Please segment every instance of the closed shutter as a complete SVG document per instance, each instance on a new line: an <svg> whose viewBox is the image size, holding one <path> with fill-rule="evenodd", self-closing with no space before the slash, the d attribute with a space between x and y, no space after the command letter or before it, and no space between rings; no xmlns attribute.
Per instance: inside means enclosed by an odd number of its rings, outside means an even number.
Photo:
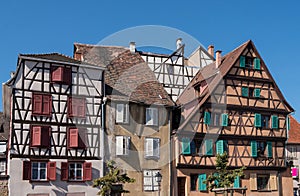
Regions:
<svg viewBox="0 0 300 196"><path fill-rule="evenodd" d="M63 181L67 181L68 179L68 163L66 162L62 162L61 165L61 180Z"/></svg>
<svg viewBox="0 0 300 196"><path fill-rule="evenodd" d="M277 172L271 172L270 175L270 188L272 191L276 191L277 189Z"/></svg>
<svg viewBox="0 0 300 196"><path fill-rule="evenodd" d="M68 100L68 114L70 117L74 116L75 113L77 113L77 110L75 106L76 104L73 103L73 101L72 97L69 97Z"/></svg>
<svg viewBox="0 0 300 196"><path fill-rule="evenodd" d="M145 148L145 156L148 157L153 156L153 139L151 138L146 138L145 143L146 141Z"/></svg>
<svg viewBox="0 0 300 196"><path fill-rule="evenodd" d="M224 152L224 140L218 140L216 143L216 153L219 154L223 154Z"/></svg>
<svg viewBox="0 0 300 196"><path fill-rule="evenodd" d="M204 182L206 179L206 174L199 174L198 177L198 187L199 191L206 191L207 189L206 184Z"/></svg>
<svg viewBox="0 0 300 196"><path fill-rule="evenodd" d="M123 155L123 144L124 146L123 142L124 142L123 136L116 136L116 155Z"/></svg>
<svg viewBox="0 0 300 196"><path fill-rule="evenodd" d="M209 155L209 156L213 155L213 143L212 139L209 139L205 140L205 155Z"/></svg>
<svg viewBox="0 0 300 196"><path fill-rule="evenodd" d="M272 115L271 118L272 123L272 127L270 128L274 129L277 129L278 127L278 116L274 115Z"/></svg>
<svg viewBox="0 0 300 196"><path fill-rule="evenodd" d="M248 87L242 87L242 92L241 92L243 97L248 97L249 95L249 91Z"/></svg>
<svg viewBox="0 0 300 196"><path fill-rule="evenodd" d="M233 187L235 188L239 188L240 186L240 177L238 176L236 176L234 180L234 186Z"/></svg>
<svg viewBox="0 0 300 196"><path fill-rule="evenodd" d="M117 104L116 107L116 122L119 123L123 123L124 121L124 115L123 117L124 113L124 104Z"/></svg>
<svg viewBox="0 0 300 196"><path fill-rule="evenodd" d="M92 163L88 162L85 162L83 165L83 179L84 181L88 181L92 180Z"/></svg>
<svg viewBox="0 0 300 196"><path fill-rule="evenodd" d="M69 147L78 147L78 129L76 128L70 128L69 131Z"/></svg>
<svg viewBox="0 0 300 196"><path fill-rule="evenodd" d="M42 107L43 111L44 116L45 115L49 115L51 114L52 106L52 102L51 95L43 95L43 109Z"/></svg>
<svg viewBox="0 0 300 196"><path fill-rule="evenodd" d="M254 61L254 69L256 70L260 70L261 65L260 64L260 59L259 58L255 58Z"/></svg>
<svg viewBox="0 0 300 196"><path fill-rule="evenodd" d="M255 117L254 121L255 127L261 127L261 114L255 113Z"/></svg>
<svg viewBox="0 0 300 196"><path fill-rule="evenodd" d="M41 139L42 127L40 126L32 126L32 132L31 145L34 146L40 146L41 144Z"/></svg>
<svg viewBox="0 0 300 196"><path fill-rule="evenodd" d="M31 162L29 161L23 161L23 180L31 180Z"/></svg>
<svg viewBox="0 0 300 196"><path fill-rule="evenodd" d="M33 109L32 109L34 114L41 114L42 112L42 95L33 94Z"/></svg>
<svg viewBox="0 0 300 196"><path fill-rule="evenodd" d="M257 142L255 141L251 141L251 156L253 157L257 157Z"/></svg>
<svg viewBox="0 0 300 196"><path fill-rule="evenodd" d="M267 157L270 158L273 156L272 142L268 141L267 144Z"/></svg>
<svg viewBox="0 0 300 196"><path fill-rule="evenodd" d="M206 112L208 111L204 112L204 124L210 125L211 117L211 116L210 112Z"/></svg>
<svg viewBox="0 0 300 196"><path fill-rule="evenodd" d="M182 154L187 155L191 153L190 144L190 139L188 138L182 138Z"/></svg>
<svg viewBox="0 0 300 196"><path fill-rule="evenodd" d="M47 165L47 179L51 181L55 181L56 179L56 162L48 162Z"/></svg>
<svg viewBox="0 0 300 196"><path fill-rule="evenodd" d="M79 98L81 99L77 99L77 113L78 111L77 116L80 117L85 117L86 115L86 100L83 98Z"/></svg>
<svg viewBox="0 0 300 196"><path fill-rule="evenodd" d="M55 82L59 82L63 81L63 67L52 67L52 81Z"/></svg>
<svg viewBox="0 0 300 196"><path fill-rule="evenodd" d="M228 124L228 114L222 114L222 126L227 126Z"/></svg>
<svg viewBox="0 0 300 196"><path fill-rule="evenodd" d="M154 138L153 141L153 155L154 157L159 158L160 156L160 140L158 138Z"/></svg>
<svg viewBox="0 0 300 196"><path fill-rule="evenodd" d="M42 129L42 134L41 141L42 139L41 143L42 141L41 145L44 147L48 147L50 146L51 136L50 138L51 128L48 126L43 126Z"/></svg>
<svg viewBox="0 0 300 196"><path fill-rule="evenodd" d="M255 173L250 173L250 190L257 190L257 174Z"/></svg>
<svg viewBox="0 0 300 196"><path fill-rule="evenodd" d="M240 56L240 66L241 68L245 68L245 56Z"/></svg>
<svg viewBox="0 0 300 196"><path fill-rule="evenodd" d="M290 119L288 115L286 118L286 130L289 131L290 129Z"/></svg>
<svg viewBox="0 0 300 196"><path fill-rule="evenodd" d="M190 144L191 154L196 154L196 145L194 140L192 140Z"/></svg>
<svg viewBox="0 0 300 196"><path fill-rule="evenodd" d="M260 89L256 88L254 90L254 97L259 98L260 96Z"/></svg>

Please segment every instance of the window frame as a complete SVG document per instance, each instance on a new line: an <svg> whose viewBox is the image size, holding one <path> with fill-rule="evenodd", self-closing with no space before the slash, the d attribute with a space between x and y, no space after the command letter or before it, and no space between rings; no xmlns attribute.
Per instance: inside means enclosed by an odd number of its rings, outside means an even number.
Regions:
<svg viewBox="0 0 300 196"><path fill-rule="evenodd" d="M31 181L47 181L47 162L35 161L31 161ZM33 175L35 170L37 170L37 178L33 179ZM44 173L45 177L43 178L41 178L41 170L44 170ZM34 164L37 164L37 167L35 168L34 169ZM45 164L44 168L43 166L42 168L41 164Z"/></svg>
<svg viewBox="0 0 300 196"><path fill-rule="evenodd" d="M257 191L269 191L271 190L270 185L270 174L257 174ZM265 185L265 188L262 188L263 185L259 185L260 180L258 179L260 178L267 178L267 181Z"/></svg>
<svg viewBox="0 0 300 196"><path fill-rule="evenodd" d="M148 137L146 137L144 143L145 143L144 146L144 150L145 148L144 153L145 151L144 155L145 159L160 159L160 138ZM151 141L152 142L151 146L152 144L152 150L148 151L149 146L148 148L147 144L149 145L147 141ZM156 149L154 145L154 144L157 144ZM151 153L152 151L152 155Z"/></svg>
<svg viewBox="0 0 300 196"><path fill-rule="evenodd" d="M5 159L1 160L0 161L0 177L2 175L6 175L6 172L7 164Z"/></svg>
<svg viewBox="0 0 300 196"><path fill-rule="evenodd" d="M51 126L33 125L31 125L30 128L30 147L33 148L49 148L51 145ZM35 144L34 142L36 141L36 137L40 137L39 139L40 141ZM39 128L41 130L36 130Z"/></svg>
<svg viewBox="0 0 300 196"><path fill-rule="evenodd" d="M265 129L270 129L270 116L268 115L261 115L261 127Z"/></svg>
<svg viewBox="0 0 300 196"><path fill-rule="evenodd" d="M157 181L156 183L155 177L156 173L161 172L161 170L145 169L147 170L143 170L143 191L146 192L150 192L159 191L159 185ZM146 185L145 180L146 179L150 179L147 181L151 182L150 181L152 182L148 185ZM147 172L151 173L146 175L148 176L145 176L145 173ZM147 189L146 191L145 187L149 187L151 189Z"/></svg>
<svg viewBox="0 0 300 196"><path fill-rule="evenodd" d="M131 138L130 136L119 135L115 136L116 138L115 142L116 146L116 156L127 156L129 155L130 147ZM118 142L118 139L119 137L121 142L122 140L122 146L120 147ZM122 149L122 153L117 153L119 152L118 149Z"/></svg>
<svg viewBox="0 0 300 196"><path fill-rule="evenodd" d="M45 116L50 117L52 113L52 95L50 94L41 93L37 92L33 92L32 95L32 115L35 116ZM40 109L36 109L39 105ZM39 101L37 100L40 95ZM44 99L48 99L47 101ZM48 105L45 105L46 104Z"/></svg>
<svg viewBox="0 0 300 196"><path fill-rule="evenodd" d="M145 125L148 126L158 126L159 123L158 122L159 119L158 108L154 107L147 107L145 111ZM152 123L148 123L150 122L152 121ZM148 112L149 110L150 112L150 113ZM150 114L151 112L151 116ZM149 117L151 118L148 118Z"/></svg>
<svg viewBox="0 0 300 196"><path fill-rule="evenodd" d="M92 162L78 161L70 161L68 162L61 162L61 181L78 182L90 181L93 179L92 175ZM75 180L77 179L70 179L70 164L81 164L82 166L81 179Z"/></svg>
<svg viewBox="0 0 300 196"><path fill-rule="evenodd" d="M129 104L121 103L117 103L115 109L115 122L119 124L129 124L129 113L130 115L129 108ZM120 119L118 118L118 114L120 115L120 113L119 114L118 111L118 106L122 106L122 110L124 111L121 112L122 114L122 119Z"/></svg>
<svg viewBox="0 0 300 196"><path fill-rule="evenodd" d="M30 161L23 161L23 180L27 180L36 182L40 182L55 181L56 179L56 162L49 161L45 160L32 160ZM45 171L45 179L41 179L40 177L36 179L33 179L33 174L34 170L33 169L33 164L36 163L38 164L37 171L40 172L41 168L40 169L41 163L42 163L46 164L45 168L43 168ZM38 173L38 176L40 176L40 173Z"/></svg>
<svg viewBox="0 0 300 196"><path fill-rule="evenodd" d="M69 162L68 165L68 181L83 181L83 162ZM71 173L72 169L74 169L74 176L75 177L71 178ZM80 178L77 178L77 172L80 171L81 173ZM74 168L72 168L71 169L71 165L73 165L74 163ZM79 167L76 165L81 165L81 167Z"/></svg>

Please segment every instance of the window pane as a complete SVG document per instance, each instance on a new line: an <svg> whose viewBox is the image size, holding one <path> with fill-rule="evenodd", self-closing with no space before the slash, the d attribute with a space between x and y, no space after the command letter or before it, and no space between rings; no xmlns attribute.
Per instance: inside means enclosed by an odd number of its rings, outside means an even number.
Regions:
<svg viewBox="0 0 300 196"><path fill-rule="evenodd" d="M38 169L36 169L32 168L32 178L33 180L37 180L38 178Z"/></svg>
<svg viewBox="0 0 300 196"><path fill-rule="evenodd" d="M46 179L46 169L40 169L40 179Z"/></svg>

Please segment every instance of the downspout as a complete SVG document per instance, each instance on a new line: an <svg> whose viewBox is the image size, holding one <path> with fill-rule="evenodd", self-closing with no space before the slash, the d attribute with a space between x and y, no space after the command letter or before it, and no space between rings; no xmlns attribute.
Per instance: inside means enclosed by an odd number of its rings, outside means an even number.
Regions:
<svg viewBox="0 0 300 196"><path fill-rule="evenodd" d="M173 172L172 157L173 159L172 152L173 154L172 146L173 148L172 141L172 127L171 123L172 123L171 119L172 113L172 109L169 109L168 112L168 121L169 127L170 141L169 139L170 143L169 146L170 150L169 159L169 169L170 177L169 184L170 196L172 196L173 191L172 188L173 177L173 173L172 170Z"/></svg>
<svg viewBox="0 0 300 196"><path fill-rule="evenodd" d="M102 162L101 164L102 170L100 174L101 177L104 176L105 160L105 153L104 146L105 148L104 140L105 142L104 136L105 138L106 122L106 105L107 99L105 91L105 75L103 70L102 75L102 95L103 95L101 107L101 121L100 138L100 153Z"/></svg>

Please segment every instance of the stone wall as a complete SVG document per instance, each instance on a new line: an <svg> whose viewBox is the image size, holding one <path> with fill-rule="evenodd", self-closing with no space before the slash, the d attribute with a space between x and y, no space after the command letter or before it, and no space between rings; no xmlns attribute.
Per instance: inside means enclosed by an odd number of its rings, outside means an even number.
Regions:
<svg viewBox="0 0 300 196"><path fill-rule="evenodd" d="M8 196L8 181L5 179L0 179L0 195L3 196Z"/></svg>

